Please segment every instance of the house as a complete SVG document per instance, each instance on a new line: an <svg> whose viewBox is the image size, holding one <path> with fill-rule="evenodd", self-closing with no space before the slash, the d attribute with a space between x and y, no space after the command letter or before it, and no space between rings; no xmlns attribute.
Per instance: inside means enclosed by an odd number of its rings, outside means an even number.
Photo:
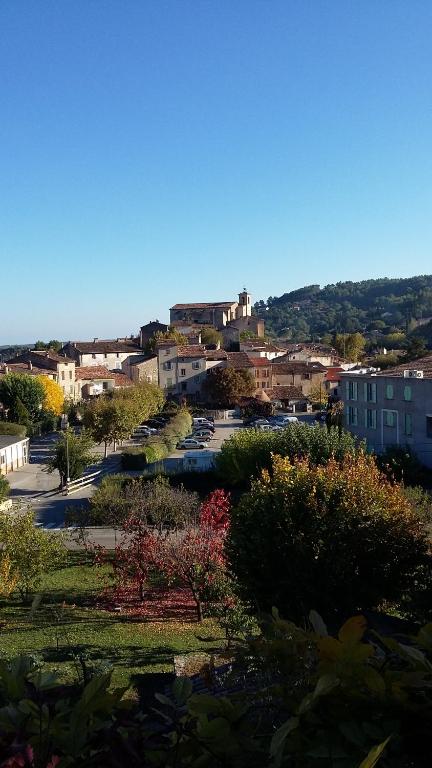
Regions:
<svg viewBox="0 0 432 768"><path fill-rule="evenodd" d="M271 360L286 355L286 350L271 343L260 340L250 339L252 340L245 340L240 342L240 351L245 352L249 357L254 359L259 357Z"/></svg>
<svg viewBox="0 0 432 768"><path fill-rule="evenodd" d="M144 349L148 341L157 333L165 333L169 330L169 326L159 322L160 321L156 320L150 322L145 325L141 326L140 330L139 339L139 346Z"/></svg>
<svg viewBox="0 0 432 768"><path fill-rule="evenodd" d="M339 355L335 349L326 345L314 343L304 343L300 344L285 344L285 356L284 361L291 361L316 362L320 363L326 367L334 366L339 364Z"/></svg>
<svg viewBox="0 0 432 768"><path fill-rule="evenodd" d="M47 350L28 350L14 357L3 366L3 373L5 373L5 366L10 372L24 373L31 375L44 375L58 383L62 389L65 399L76 400L75 379L75 360L65 355L51 349Z"/></svg>
<svg viewBox="0 0 432 768"><path fill-rule="evenodd" d="M158 359L157 355L134 355L127 358L122 365L122 370L125 375L135 383L137 384L144 381L149 383L158 384Z"/></svg>
<svg viewBox="0 0 432 768"><path fill-rule="evenodd" d="M346 428L360 439L365 440L369 449L380 453L393 446L409 447L425 466L432 468L432 354L411 363L396 366L382 372L369 369L353 370L341 373L341 395L345 406L344 415Z"/></svg>
<svg viewBox="0 0 432 768"><path fill-rule="evenodd" d="M271 389L271 362L265 357L248 357L253 367L251 371L254 375L255 385L257 389Z"/></svg>
<svg viewBox="0 0 432 768"><path fill-rule="evenodd" d="M94 338L93 342L68 341L60 350L60 354L65 354L70 358L75 360L77 366L83 367L96 366L103 366L109 370L122 370L122 364L129 358L143 353L136 338L118 338L114 340L101 340Z"/></svg>
<svg viewBox="0 0 432 768"><path fill-rule="evenodd" d="M11 435L0 435L0 474L5 475L27 464L29 460L29 438L21 438Z"/></svg>
<svg viewBox="0 0 432 768"><path fill-rule="evenodd" d="M345 370L340 366L334 366L327 369L324 380L324 385L326 393L329 397L338 398L339 396L341 373Z"/></svg>
<svg viewBox="0 0 432 768"><path fill-rule="evenodd" d="M111 391L115 389L131 386L133 385L132 380L122 372L110 371L105 366L81 366L76 368L76 376L77 398L78 400L91 398Z"/></svg>
<svg viewBox="0 0 432 768"><path fill-rule="evenodd" d="M309 395L311 391L316 385L320 385L324 386L324 382L327 369L320 363L316 362L290 361L285 362L285 358L280 357L272 361L271 366L271 388L279 386L293 386L297 387L302 391L303 395Z"/></svg>
<svg viewBox="0 0 432 768"><path fill-rule="evenodd" d="M286 385L284 386L277 386L265 391L270 401L274 403L282 403L283 408L294 413L299 412L304 412L310 409L310 405L309 400L299 387Z"/></svg>

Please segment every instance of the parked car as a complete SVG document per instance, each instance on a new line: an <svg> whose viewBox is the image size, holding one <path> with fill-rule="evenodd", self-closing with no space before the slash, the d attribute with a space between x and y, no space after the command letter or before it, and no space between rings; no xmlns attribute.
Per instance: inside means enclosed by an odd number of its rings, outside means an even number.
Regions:
<svg viewBox="0 0 432 768"><path fill-rule="evenodd" d="M194 430L193 433L192 437L196 438L196 439L200 438L205 437L209 440L212 439L213 435L211 431L210 430L206 428L201 428L203 429Z"/></svg>
<svg viewBox="0 0 432 768"><path fill-rule="evenodd" d="M158 430L156 428L146 425L148 424L144 424L139 426L135 429L135 432L146 432L150 435L152 435L157 434Z"/></svg>
<svg viewBox="0 0 432 768"><path fill-rule="evenodd" d="M193 438L185 438L177 444L177 449L199 449L208 448L209 446L207 442L202 442L197 439Z"/></svg>
<svg viewBox="0 0 432 768"><path fill-rule="evenodd" d="M209 422L202 422L198 424L194 423L192 429L193 427L193 431L195 431L199 429L205 429L213 433L215 432L215 428L214 425Z"/></svg>
<svg viewBox="0 0 432 768"><path fill-rule="evenodd" d="M263 424L259 423L261 424L254 424L255 428L261 431L272 431L276 428L274 426L268 423L267 424Z"/></svg>
<svg viewBox="0 0 432 768"><path fill-rule="evenodd" d="M145 437L147 438L157 434L157 430L151 428L143 427L139 427L134 431L133 435L137 437Z"/></svg>
<svg viewBox="0 0 432 768"><path fill-rule="evenodd" d="M164 420L155 418L151 418L146 421L142 426L147 426L152 428L159 429L165 426L165 422Z"/></svg>

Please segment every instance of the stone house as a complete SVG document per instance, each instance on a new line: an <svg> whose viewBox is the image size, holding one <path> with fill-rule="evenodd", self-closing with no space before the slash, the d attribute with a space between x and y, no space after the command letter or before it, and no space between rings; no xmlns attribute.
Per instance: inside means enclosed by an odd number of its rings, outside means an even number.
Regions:
<svg viewBox="0 0 432 768"><path fill-rule="evenodd" d="M100 340L96 338L91 342L69 341L62 348L60 352L65 354L70 358L75 360L77 366L83 367L98 366L103 366L109 370L117 371L121 371L123 363L129 358L134 356L143 354L137 339L131 338L118 338L114 340Z"/></svg>
<svg viewBox="0 0 432 768"><path fill-rule="evenodd" d="M271 363L271 387L282 386L294 386L299 388L304 395L309 395L311 391L316 385L320 385L324 386L325 377L327 369L321 364L317 362L308 362L294 361L282 362L283 358L278 358Z"/></svg>
<svg viewBox="0 0 432 768"><path fill-rule="evenodd" d="M76 400L75 379L75 360L55 351L51 350L29 350L20 354L9 361L5 364L8 370L33 375L44 375L52 379L58 383L62 389L65 400Z"/></svg>
<svg viewBox="0 0 432 768"><path fill-rule="evenodd" d="M159 379L158 372L158 359L157 355L152 355L148 356L144 355L134 355L126 359L122 365L123 372L135 383L146 382L156 384L158 384Z"/></svg>
<svg viewBox="0 0 432 768"><path fill-rule="evenodd" d="M132 386L133 382L125 373L113 371L109 371L105 366L81 366L76 368L76 400L87 399L107 393L115 389Z"/></svg>

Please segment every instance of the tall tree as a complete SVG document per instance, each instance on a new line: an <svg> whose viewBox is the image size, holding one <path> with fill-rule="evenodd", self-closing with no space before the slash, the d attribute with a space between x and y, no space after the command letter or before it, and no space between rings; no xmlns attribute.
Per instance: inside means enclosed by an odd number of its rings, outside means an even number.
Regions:
<svg viewBox="0 0 432 768"><path fill-rule="evenodd" d="M42 404L43 410L54 414L58 417L63 412L64 404L64 397L63 390L58 383L46 376L42 375L36 378L41 382L45 392L45 396Z"/></svg>
<svg viewBox="0 0 432 768"><path fill-rule="evenodd" d="M352 362L357 362L363 358L366 341L365 337L360 334L359 332L354 333L336 334L334 340L334 346L341 357Z"/></svg>
<svg viewBox="0 0 432 768"><path fill-rule="evenodd" d="M88 433L84 432L80 435L76 435L72 430L67 429L59 438L55 444L47 465L47 471L51 473L58 469L60 476L60 481L61 487L65 486L68 477L72 480L78 479L87 467L100 460L100 457L93 452L94 444L92 439Z"/></svg>
<svg viewBox="0 0 432 768"><path fill-rule="evenodd" d="M9 409L8 419L15 422L20 423L20 417L23 418L23 407L28 414L28 420L34 421L42 407L45 396L45 389L38 377L27 375L29 374L8 373L0 378L0 400L5 408Z"/></svg>
<svg viewBox="0 0 432 768"><path fill-rule="evenodd" d="M255 390L255 383L251 373L247 370L238 370L231 368L224 368L216 367L209 372L203 384L203 392L210 402L218 406L231 406L236 404L241 397L248 397L252 395Z"/></svg>

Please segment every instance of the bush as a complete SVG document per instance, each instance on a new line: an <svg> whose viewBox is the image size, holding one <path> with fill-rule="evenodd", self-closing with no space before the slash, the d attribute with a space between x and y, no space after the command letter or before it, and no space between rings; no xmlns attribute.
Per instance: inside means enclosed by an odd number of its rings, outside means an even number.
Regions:
<svg viewBox="0 0 432 768"><path fill-rule="evenodd" d="M10 488L8 480L2 475L0 475L0 504L4 501L6 500L9 495L10 491Z"/></svg>
<svg viewBox="0 0 432 768"><path fill-rule="evenodd" d="M6 422L0 421L0 434L5 435L11 435L24 438L27 433L27 426L11 422Z"/></svg>
<svg viewBox="0 0 432 768"><path fill-rule="evenodd" d="M216 467L221 479L233 485L249 486L251 478L258 478L263 469L271 470L273 454L290 457L291 459L305 457L314 465L325 463L333 457L339 461L346 455L354 455L356 451L356 442L354 436L347 432L336 428L324 429L318 426L291 423L278 432L263 432L253 429L238 431L224 442L217 458Z"/></svg>
<svg viewBox="0 0 432 768"><path fill-rule="evenodd" d="M407 499L401 486L389 482L378 469L372 456L360 455L345 457L340 465L333 458L325 465L316 467L304 458L293 463L287 458L275 457L273 461L273 478L266 471L233 511L227 549L232 570L239 583L241 596L267 611L275 604L291 619L301 621L313 607L329 617L336 611L344 617L360 609L376 609L384 600L396 601L412 587L417 572L429 561L427 540L423 524Z"/></svg>
<svg viewBox="0 0 432 768"><path fill-rule="evenodd" d="M176 447L177 443L190 432L192 425L192 419L189 412L182 407L170 420L168 424L162 429L159 435L147 439L142 447L126 449L123 454L122 461L122 468L133 470L143 469L148 465L162 460L168 456Z"/></svg>
<svg viewBox="0 0 432 768"><path fill-rule="evenodd" d="M421 463L417 457L408 446L404 447L395 446L386 449L386 451L376 457L377 464L389 479L393 479L399 482L403 481L406 485L413 486L421 484L425 481L428 471Z"/></svg>

